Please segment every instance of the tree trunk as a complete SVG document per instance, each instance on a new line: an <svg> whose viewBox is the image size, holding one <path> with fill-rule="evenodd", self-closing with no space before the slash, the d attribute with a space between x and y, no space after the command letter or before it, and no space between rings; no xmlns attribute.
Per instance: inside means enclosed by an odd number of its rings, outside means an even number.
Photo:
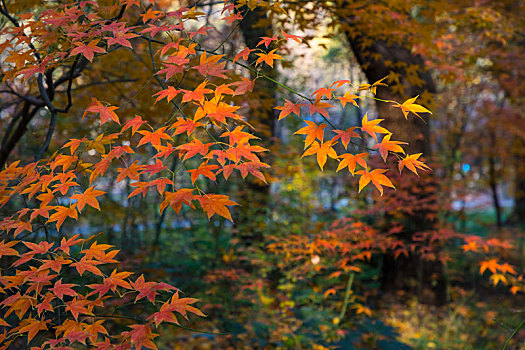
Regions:
<svg viewBox="0 0 525 350"><path fill-rule="evenodd" d="M251 176L247 176L239 200L241 207L236 218L236 227L240 230L239 235L244 242L249 245L253 243L262 242L264 238L265 226L270 206L270 186ZM256 82L252 92L257 97L250 99L248 122L256 128L256 136L264 140L263 147L270 148L273 142L276 115L273 108L276 104L275 89L273 83L261 77ZM263 36L269 36L271 29L271 24L267 25L268 19L264 11L258 7L246 13L240 27L246 46L251 49L255 49ZM261 68L261 73L276 78L275 69ZM270 164L272 160L267 155L262 158L263 162ZM252 53L249 58L249 62L253 62L258 57ZM244 13L247 7L243 7L239 10ZM253 73L251 79L256 78Z"/></svg>
<svg viewBox="0 0 525 350"><path fill-rule="evenodd" d="M402 102L409 98L424 94L434 93L436 88L430 73L424 70L422 57L414 55L406 48L400 45L387 43L377 39L369 46L362 45L362 37L347 36L353 51L369 82L373 83L387 76L393 72L400 77L399 83L404 86L404 94L392 92L389 88L378 87L376 97L383 100L391 100ZM419 300L423 301L422 289L432 290L434 304L444 304L446 300L446 281L444 277L442 263L437 260L432 262L424 261L416 253L408 258L395 258L391 255L385 256L383 260L382 273L382 290L391 290L397 288L407 288L406 281L410 278L416 279L418 283L417 293ZM421 153L428 159L431 151L430 146L430 128L428 123L412 115L406 120L402 113L396 108L392 108L391 104L381 102L377 104L378 118L384 119L382 125L393 133L393 140L400 140L410 143L404 148L408 154ZM414 234L435 229L436 223L435 214L429 205L425 205L425 209L417 210L411 215L406 215L403 219L405 223L404 231L397 237L408 243L412 243ZM428 203L434 201L432 192L426 189L430 186L435 188L433 176L427 174L424 183L420 180L408 191L420 201ZM407 79L407 73L404 68L391 68L395 67L412 67L417 66L417 79ZM417 85L412 82L417 81Z"/></svg>

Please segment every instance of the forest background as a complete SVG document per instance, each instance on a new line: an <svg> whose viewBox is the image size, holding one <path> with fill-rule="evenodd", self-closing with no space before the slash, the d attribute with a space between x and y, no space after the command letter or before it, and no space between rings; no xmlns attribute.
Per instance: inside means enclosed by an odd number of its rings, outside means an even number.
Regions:
<svg viewBox="0 0 525 350"><path fill-rule="evenodd" d="M0 235L0 348L201 349L213 348L252 349L517 349L525 347L524 283L525 207L525 121L524 117L525 27L522 1L261 1L205 1L133 0L67 1L0 0Z"/></svg>

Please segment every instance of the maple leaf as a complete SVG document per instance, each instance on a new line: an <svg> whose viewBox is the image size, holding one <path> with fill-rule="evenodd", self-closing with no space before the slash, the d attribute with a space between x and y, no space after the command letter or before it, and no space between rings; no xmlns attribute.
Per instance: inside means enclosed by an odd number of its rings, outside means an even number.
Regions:
<svg viewBox="0 0 525 350"><path fill-rule="evenodd" d="M359 106L355 100L359 98L359 96L355 95L350 92L346 92L343 97L337 97L335 98L339 99L343 107L344 108L348 102L352 103L355 107L359 107Z"/></svg>
<svg viewBox="0 0 525 350"><path fill-rule="evenodd" d="M267 182L263 174L259 169L262 168L271 168L268 164L257 161L250 161L252 162L247 162L235 165L233 166L236 167L240 172L242 177L245 178L248 174L249 173L256 177L265 183L267 183ZM224 174L226 179L229 177L225 174Z"/></svg>
<svg viewBox="0 0 525 350"><path fill-rule="evenodd" d="M508 273L516 275L517 273L513 266L505 262L499 266L499 270L503 273Z"/></svg>
<svg viewBox="0 0 525 350"><path fill-rule="evenodd" d="M73 204L68 207L60 206L55 206L53 209L57 211L49 217L47 223L53 222L57 221L56 222L57 231L59 231L61 226L67 217L70 217L74 219L78 219L78 214L76 208L76 204Z"/></svg>
<svg viewBox="0 0 525 350"><path fill-rule="evenodd" d="M337 129L331 130L338 135L333 138L333 141L340 139L345 149L347 149L347 147L352 137L360 138L360 135L353 131L358 127L351 127L346 130L335 130Z"/></svg>
<svg viewBox="0 0 525 350"><path fill-rule="evenodd" d="M158 96L154 103L156 103L160 100L164 98L166 98L168 102L169 102L176 97L179 93L183 91L175 88L172 86L168 86L168 88L160 91L152 96Z"/></svg>
<svg viewBox="0 0 525 350"><path fill-rule="evenodd" d="M99 101L95 98L92 98L92 103L88 107L81 118L83 119L88 112L96 113L100 113L101 121L101 125L107 122L111 119L120 125L119 119L117 115L114 111L120 107L110 106L106 107Z"/></svg>
<svg viewBox="0 0 525 350"><path fill-rule="evenodd" d="M394 107L400 107L406 119L408 119L408 115L410 111L412 113L415 115L421 119L422 119L420 115L417 113L426 113L433 114L429 110L422 106L414 103L415 101L419 96L416 96L416 97L409 99L402 104L401 104L394 102Z"/></svg>
<svg viewBox="0 0 525 350"><path fill-rule="evenodd" d="M193 32L189 32L191 40L195 35L199 34L205 36L207 35L207 31L210 29L213 29L213 27L211 27L201 26L197 31Z"/></svg>
<svg viewBox="0 0 525 350"><path fill-rule="evenodd" d="M221 84L216 88L214 94L215 94L215 98L218 102L219 101L222 99L222 95L235 95L235 92L230 88L231 84Z"/></svg>
<svg viewBox="0 0 525 350"><path fill-rule="evenodd" d="M192 169L185 171L190 173L191 177L192 183L196 183L195 182L200 175L202 175L214 181L216 180L216 176L214 172L212 170L218 169L220 167L217 165L209 165L208 166L207 161L203 163L196 169Z"/></svg>
<svg viewBox="0 0 525 350"><path fill-rule="evenodd" d="M167 134L163 131L165 131L167 127L162 127L152 132L146 130L142 130L136 131L143 136L136 147L149 143L153 146L157 146L161 145L161 140L163 139L170 140L172 139L170 135Z"/></svg>
<svg viewBox="0 0 525 350"><path fill-rule="evenodd" d="M46 254L50 251L49 250L53 245L53 243L43 241L38 244L37 244L30 242L23 242L23 244L27 246L26 247L30 249L30 253L33 254Z"/></svg>
<svg viewBox="0 0 525 350"><path fill-rule="evenodd" d="M131 285L126 281L124 279L129 277L129 276L133 274L131 272L127 272L125 271L117 273L116 269L114 269L110 276L104 279L104 284L107 284L112 291L115 292L117 287L121 286L120 287L128 289L132 289Z"/></svg>
<svg viewBox="0 0 525 350"><path fill-rule="evenodd" d="M134 135L141 126L147 122L142 120L142 117L138 115L137 114L134 118L127 121L126 122L122 128L121 131L122 132L130 128L132 129L132 135Z"/></svg>
<svg viewBox="0 0 525 350"><path fill-rule="evenodd" d="M227 21L228 24L230 24L237 20L242 20L243 18L242 14L238 13L232 13L231 15L221 18L221 20L223 20Z"/></svg>
<svg viewBox="0 0 525 350"><path fill-rule="evenodd" d="M255 51L254 49L250 49L247 47L246 47L241 51L234 57L233 62L234 63L238 60L242 58L243 60L247 61L251 52Z"/></svg>
<svg viewBox="0 0 525 350"><path fill-rule="evenodd" d="M391 133L386 129L377 125L384 119L376 119L369 121L368 122L367 113L365 113L365 115L362 120L362 125L361 130L362 130L372 136L376 141L377 143L377 138L376 133L380 133L389 134Z"/></svg>
<svg viewBox="0 0 525 350"><path fill-rule="evenodd" d="M386 134L380 144L373 145L373 149L377 149L385 162L388 156L388 151L400 153L405 153L402 147L398 145L404 144L408 144L404 142L394 141L390 141L391 134Z"/></svg>
<svg viewBox="0 0 525 350"><path fill-rule="evenodd" d="M336 144L331 140L320 144L316 141L314 141L310 148L305 151L302 156L303 157L310 155L316 154L318 163L322 171L327 160L328 156L334 159L338 158L337 152L332 147Z"/></svg>
<svg viewBox="0 0 525 350"><path fill-rule="evenodd" d="M83 139L70 139L70 141L65 144L62 148L66 148L69 147L70 149L70 154L73 155L73 154L80 145L81 144L88 140L85 138L81 138Z"/></svg>
<svg viewBox="0 0 525 350"><path fill-rule="evenodd" d="M327 99L331 99L333 90L335 89L327 88L319 88L313 93L312 94L313 97L315 94L315 98L316 102L320 101L324 95Z"/></svg>
<svg viewBox="0 0 525 350"><path fill-rule="evenodd" d="M144 198L146 196L147 192L151 186L152 186L150 182L135 182L130 184L130 186L137 187L137 189L136 189L129 194L128 197L129 198L133 197L140 193L142 193Z"/></svg>
<svg viewBox="0 0 525 350"><path fill-rule="evenodd" d="M261 37L262 40L255 46L257 47L261 45L264 44L267 49L269 45L270 45L272 41L276 41L277 39L277 34L276 34L272 37Z"/></svg>
<svg viewBox="0 0 525 350"><path fill-rule="evenodd" d="M300 44L303 40L303 37L291 34L286 33L282 30L281 29L281 34L287 39L285 40L289 40L291 39L295 41Z"/></svg>
<svg viewBox="0 0 525 350"><path fill-rule="evenodd" d="M171 323L179 325L179 323L175 315L171 309L169 303L165 302L161 307L160 310L149 317L149 318L154 320L155 324L157 327L163 322Z"/></svg>
<svg viewBox="0 0 525 350"><path fill-rule="evenodd" d="M490 280L491 280L494 286L497 286L500 281L504 284L507 284L507 280L504 274L497 273L490 276Z"/></svg>
<svg viewBox="0 0 525 350"><path fill-rule="evenodd" d="M285 104L282 106L278 106L274 108L281 111L279 115L278 120L280 120L286 117L291 113L298 115L296 116L300 116L300 111L301 113L300 107L304 106L305 105L300 103L296 104L295 104L290 101L286 99L285 100Z"/></svg>
<svg viewBox="0 0 525 350"><path fill-rule="evenodd" d="M77 200L76 204L79 212L81 212L86 204L87 204L96 209L100 211L100 207L96 197L100 196L106 193L105 191L97 190L94 189L94 186L91 186L84 191L84 193L76 194L72 195L71 198Z"/></svg>
<svg viewBox="0 0 525 350"><path fill-rule="evenodd" d="M118 32L113 36L105 37L103 38L107 40L107 43L108 47L114 45L119 45L127 47L131 49L133 49L132 45L128 39L131 39L139 36L139 35L132 33L128 33Z"/></svg>
<svg viewBox="0 0 525 350"><path fill-rule="evenodd" d="M232 146L237 143L238 144L243 144L247 142L251 139L259 139L259 138L249 133L242 131L243 127L244 126L238 126L232 131L227 131L220 135L220 137L228 137L229 139L229 145Z"/></svg>
<svg viewBox="0 0 525 350"><path fill-rule="evenodd" d="M351 85L352 85L350 80L338 80L331 84L330 88L334 87L334 85L336 89L341 87L342 86L346 84Z"/></svg>
<svg viewBox="0 0 525 350"><path fill-rule="evenodd" d="M419 176L417 172L417 169L424 170L430 170L432 169L422 162L418 160L419 158L422 154L420 153L418 154L408 155L398 163L399 172L401 173L402 169L406 166L408 169L414 173Z"/></svg>
<svg viewBox="0 0 525 350"><path fill-rule="evenodd" d="M107 155L108 158L110 159L119 158L125 153L131 154L135 153L131 147L126 145L122 146L116 146L113 148L111 150Z"/></svg>
<svg viewBox="0 0 525 350"><path fill-rule="evenodd" d="M146 12L140 15L142 18L143 23L145 23L151 20L156 20L164 16L166 14L162 11L154 10L151 8L149 8Z"/></svg>
<svg viewBox="0 0 525 350"><path fill-rule="evenodd" d="M373 185L377 188L382 196L383 194L383 190L382 186L387 186L393 188L395 188L389 179L383 174L389 170L387 169L375 169L371 171L365 170L361 170L355 173L361 175L359 182L359 193L367 185L372 181Z"/></svg>
<svg viewBox="0 0 525 350"><path fill-rule="evenodd" d="M59 256L59 257L53 260L42 260L42 265L40 265L39 270L51 269L52 270L58 273L60 273L61 270L63 265L65 265L69 264L73 262L72 260L66 259L62 256Z"/></svg>
<svg viewBox="0 0 525 350"><path fill-rule="evenodd" d="M173 313L173 312L177 312L187 319L187 311L203 317L206 317L201 311L190 305L198 301L198 299L190 298L179 298L178 290L168 302L164 303L159 311L151 316L157 326L162 322L167 322L169 323L180 324Z"/></svg>
<svg viewBox="0 0 525 350"><path fill-rule="evenodd" d="M85 255L81 260L70 265L75 268L81 277L86 270L91 272L96 275L101 276L103 276L103 273L94 265L99 265L100 263L99 261L93 260L88 260Z"/></svg>
<svg viewBox="0 0 525 350"><path fill-rule="evenodd" d="M477 251L477 244L474 240L470 241L466 244L462 245L462 248L464 252L471 251Z"/></svg>
<svg viewBox="0 0 525 350"><path fill-rule="evenodd" d="M91 62L92 62L95 53L106 53L106 50L101 47L97 46L97 44L101 40L97 39L92 41L87 45L85 43L81 42L74 42L73 45L77 46L71 52L71 56L76 56L74 55L82 54L85 58Z"/></svg>
<svg viewBox="0 0 525 350"><path fill-rule="evenodd" d="M20 241L12 241L5 243L4 242L6 241L3 240L1 241L0 242L0 258L3 256L18 256L19 254L17 250L10 248L12 247L18 243Z"/></svg>
<svg viewBox="0 0 525 350"><path fill-rule="evenodd" d="M89 300L83 299L79 299L75 298L69 302L65 302L66 307L65 310L70 312L77 321L80 314L92 315L92 311L91 313L86 307L89 303Z"/></svg>
<svg viewBox="0 0 525 350"><path fill-rule="evenodd" d="M368 90L374 94L375 95L377 91L377 87L382 86L389 86L386 84L381 82L388 78L388 76L379 80L372 84L361 84L357 90L357 91Z"/></svg>
<svg viewBox="0 0 525 350"><path fill-rule="evenodd" d="M148 178L157 173L167 168L162 162L161 160L157 158L154 164L151 164L143 167L143 170L141 174L148 173L149 173Z"/></svg>
<svg viewBox="0 0 525 350"><path fill-rule="evenodd" d="M190 143L184 144L177 147L176 149L181 150L180 157L184 154L183 161L184 161L198 154L205 155L208 153L209 146L213 144L211 143L204 144L198 139L194 138Z"/></svg>
<svg viewBox="0 0 525 350"><path fill-rule="evenodd" d="M147 298L150 302L154 303L156 295L158 291L164 291L175 290L176 288L166 283L146 282L143 275L140 275L135 281L130 283L131 287L140 293L136 297L135 302L143 298Z"/></svg>
<svg viewBox="0 0 525 350"><path fill-rule="evenodd" d="M186 90L182 90L184 93L183 100L182 98L182 103L192 101L196 101L202 104L204 101L204 96L205 94L209 94L213 92L213 90L205 88L208 82L206 79L205 81L200 84L195 90L191 91Z"/></svg>
<svg viewBox="0 0 525 350"><path fill-rule="evenodd" d="M166 186L167 185L173 185L173 183L170 179L166 178L157 178L151 182L151 187L156 186L157 188L158 193L161 194L163 193Z"/></svg>
<svg viewBox="0 0 525 350"><path fill-rule="evenodd" d="M30 342L36 335L39 331L48 329L47 324L51 321L49 320L40 320L32 318L28 318L23 320L22 320L20 324L20 328L17 332L24 333L28 333L27 335L28 345Z"/></svg>
<svg viewBox="0 0 525 350"><path fill-rule="evenodd" d="M330 118L329 114L326 108L330 108L334 106L329 103L320 101L317 101L313 104L309 104L308 106L309 110L309 114L311 115L315 113L319 113L320 114L328 119Z"/></svg>
<svg viewBox="0 0 525 350"><path fill-rule="evenodd" d="M117 172L119 172L119 174L117 177L117 182L119 182L123 180L127 177L128 177L133 180L138 180L140 175L138 174L142 170L144 166L142 165L137 165L138 161L136 159L129 167L125 168L117 168Z"/></svg>
<svg viewBox="0 0 525 350"><path fill-rule="evenodd" d="M348 167L349 171L353 176L355 173L356 164L360 164L363 168L367 169L367 164L365 160L368 156L368 153L360 153L355 155L348 153L346 153L339 156L339 158L343 158L342 159L336 171L340 171L346 167Z"/></svg>
<svg viewBox="0 0 525 350"><path fill-rule="evenodd" d="M99 260L104 253L104 251L105 251L113 247L112 245L106 244L98 244L97 241L94 241L89 248L90 249L85 249L80 252L84 253L86 258L89 259L94 258Z"/></svg>
<svg viewBox="0 0 525 350"><path fill-rule="evenodd" d="M232 221L231 214L227 207L228 206L238 205L238 204L230 200L229 196L225 195L213 194L206 194L202 195L198 195L193 197L198 200L203 210L207 215L209 219L215 214L223 217L231 221Z"/></svg>
<svg viewBox="0 0 525 350"><path fill-rule="evenodd" d="M241 80L228 84L231 86L235 86L237 87L234 92L234 95L241 95L247 93L245 92L250 92L254 89L255 82L248 78L242 77L241 76Z"/></svg>
<svg viewBox="0 0 525 350"><path fill-rule="evenodd" d="M488 270L494 274L496 274L498 269L500 265L497 263L497 259L493 259L486 261L482 261L480 264L480 274L483 274L485 270L490 269Z"/></svg>
<svg viewBox="0 0 525 350"><path fill-rule="evenodd" d="M281 55L275 54L276 49L274 49L267 53L256 53L257 57L258 55L259 57L256 62L256 66L262 62L264 62L269 65L273 68L273 60L278 59L283 59Z"/></svg>
<svg viewBox="0 0 525 350"><path fill-rule="evenodd" d="M222 73L228 72L224 69L226 62L217 63L225 55L213 55L208 58L206 55L206 52L202 52L200 59L200 64L191 68L198 70L202 75L206 76L208 75L215 76L226 79L228 77Z"/></svg>
<svg viewBox="0 0 525 350"><path fill-rule="evenodd" d="M143 347L156 350L157 348L154 342L152 341L158 334L152 332L150 326L146 324L146 325L135 324L128 327L132 328L132 331L128 332L124 332L123 335L128 336L129 334L132 344L134 344L136 349L140 349Z"/></svg>
<svg viewBox="0 0 525 350"><path fill-rule="evenodd" d="M328 125L321 123L319 125L313 122L307 120L303 120L308 126L301 128L293 134L300 134L307 135L305 142L305 149L310 145L317 139L321 142L323 142L324 133L324 129Z"/></svg>
<svg viewBox="0 0 525 350"><path fill-rule="evenodd" d="M169 303L169 307L173 310L186 317L188 311L203 317L206 317L202 312L194 307L189 305L193 304L198 301L198 299L192 298L179 298L179 294L177 290L173 295Z"/></svg>
<svg viewBox="0 0 525 350"><path fill-rule="evenodd" d="M76 291L71 288L78 285L74 284L64 284L62 283L62 279L61 279L54 283L54 285L52 289L51 287L50 290L54 295L60 299L63 299L63 296L66 295L73 296L78 295Z"/></svg>
<svg viewBox="0 0 525 350"><path fill-rule="evenodd" d="M171 130L171 129L175 128L174 136L175 135L176 135L186 132L188 136L193 132L195 128L200 126L204 126L204 124L190 119L186 119L184 118L178 117L176 122L171 125L169 129Z"/></svg>

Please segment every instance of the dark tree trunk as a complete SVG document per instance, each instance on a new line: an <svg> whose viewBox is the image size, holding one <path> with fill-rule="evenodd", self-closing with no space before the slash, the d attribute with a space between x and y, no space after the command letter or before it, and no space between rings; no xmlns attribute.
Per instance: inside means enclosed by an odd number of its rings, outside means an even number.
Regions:
<svg viewBox="0 0 525 350"><path fill-rule="evenodd" d="M239 235L246 245L263 242L266 222L270 205L270 186L249 175L243 185L239 200L241 207L236 218L236 227L240 230ZM256 136L260 137L265 148L270 148L273 142L276 115L273 108L276 104L275 89L273 83L261 77L256 82L252 94L256 95L255 98L250 98L248 117L248 122L256 128ZM269 20L263 10L258 8L245 14L240 26L246 46L251 49L255 49L262 37L270 35L271 27L263 24ZM275 79L275 70L263 67L260 72ZM261 161L270 164L272 159L267 155L263 155ZM249 58L249 62L253 62L258 57L252 53ZM247 9L243 7L240 11L244 13ZM256 77L253 73L251 79ZM258 47L264 49L263 45Z"/></svg>
<svg viewBox="0 0 525 350"><path fill-rule="evenodd" d="M436 89L434 82L429 72L424 70L424 63L422 58L413 54L406 48L400 45L387 43L378 39L368 46L362 45L362 37L347 36L353 51L369 82L373 83L387 76L393 71L401 77L400 82L404 87L404 95L394 93L388 88L378 87L376 97L383 100L391 100L402 102L411 97L424 94L434 93ZM420 301L429 302L423 296L422 289L431 290L434 296L432 302L436 304L442 304L446 303L447 289L442 263L438 261L423 261L419 255L413 254L408 258L395 258L391 255L385 256L383 260L382 273L382 290L392 290L398 288L407 288L406 281L411 277L418 281L417 293ZM385 120L381 124L393 133L393 140L402 140L409 143L405 148L407 154L422 153L428 158L431 152L430 145L430 130L429 123L410 115L407 121L403 115L397 108L392 108L391 104L381 102L377 104L378 117ZM413 234L434 230L436 225L433 209L428 209L431 205L425 205L425 209L417 210L412 214L404 217L405 224L404 231L397 237L408 243L413 241ZM435 194L428 190L429 186L435 188L432 175L426 175L425 182L419 181L409 191L419 201L429 203ZM392 67L418 66L418 79L421 83L416 86L406 79L406 70ZM392 62L387 66L387 61Z"/></svg>
<svg viewBox="0 0 525 350"><path fill-rule="evenodd" d="M521 226L525 226L525 142L518 138L515 142L516 146L515 147L516 151L514 167L515 168L514 191L514 209L511 218L511 223Z"/></svg>

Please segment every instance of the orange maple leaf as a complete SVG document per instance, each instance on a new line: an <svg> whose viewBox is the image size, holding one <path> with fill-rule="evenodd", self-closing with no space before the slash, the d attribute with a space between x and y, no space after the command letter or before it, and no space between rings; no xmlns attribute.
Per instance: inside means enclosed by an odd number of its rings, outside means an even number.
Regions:
<svg viewBox="0 0 525 350"><path fill-rule="evenodd" d="M405 153L403 149L400 145L403 144L408 144L404 142L394 141L390 141L391 134L388 134L384 136L383 140L379 143L373 146L373 149L377 149L385 162L388 156L388 151L400 153Z"/></svg>
<svg viewBox="0 0 525 350"><path fill-rule="evenodd" d="M53 222L57 221L56 222L57 231L59 231L61 226L67 217L70 217L74 219L78 219L78 213L76 209L76 204L73 204L68 207L60 206L55 206L53 209L57 211L49 217L47 223Z"/></svg>
<svg viewBox="0 0 525 350"><path fill-rule="evenodd" d="M75 42L72 44L76 46L71 52L71 56L75 56L76 55L81 54L87 59L91 62L92 62L95 53L106 53L106 50L101 47L97 46L97 44L101 40L97 39L92 41L87 45L85 43L81 42Z"/></svg>
<svg viewBox="0 0 525 350"><path fill-rule="evenodd" d="M3 256L18 256L19 254L17 250L10 248L12 247L18 243L20 241L12 241L5 243L4 242L6 241L3 240L1 241L0 242L0 258Z"/></svg>
<svg viewBox="0 0 525 350"><path fill-rule="evenodd" d="M30 342L40 330L47 330L47 323L51 322L49 321L51 320L40 320L32 318L28 318L23 320L22 320L20 324L20 329L17 331L20 333L28 333L27 337L28 343L29 344Z"/></svg>
<svg viewBox="0 0 525 350"><path fill-rule="evenodd" d="M262 62L264 62L269 65L273 68L273 60L278 59L283 59L281 55L275 54L276 49L274 49L267 53L256 53L259 57L256 62L256 66Z"/></svg>
<svg viewBox="0 0 525 350"><path fill-rule="evenodd" d="M192 183L196 183L195 182L200 175L202 175L214 181L216 180L216 176L214 172L212 170L218 169L220 167L217 165L209 165L208 166L207 161L203 163L196 169L192 169L185 171L190 173L191 177Z"/></svg>
<svg viewBox="0 0 525 350"><path fill-rule="evenodd" d="M331 140L320 144L316 141L303 153L302 157L315 154L317 155L317 161L322 171L325 164L328 156L334 159L338 158L337 152L332 147L336 144Z"/></svg>
<svg viewBox="0 0 525 350"><path fill-rule="evenodd" d="M142 117L138 115L137 114L134 118L127 121L126 122L122 128L121 131L122 132L130 128L132 129L132 135L134 135L141 126L147 122L142 120Z"/></svg>
<svg viewBox="0 0 525 350"><path fill-rule="evenodd" d="M183 203L193 208L192 202L193 198L193 189L184 188L174 192L164 192L164 201L160 204L160 208L161 214L168 205L179 215Z"/></svg>
<svg viewBox="0 0 525 350"><path fill-rule="evenodd" d="M322 123L318 125L314 122L308 121L309 120L304 120L308 126L301 128L293 134L300 134L307 135L305 142L305 149L310 145L317 139L321 142L323 142L324 133L324 129L327 125Z"/></svg>
<svg viewBox="0 0 525 350"><path fill-rule="evenodd" d="M363 168L367 169L367 164L365 160L368 156L368 153L360 153L355 155L348 153L346 153L341 155L340 154L339 158L342 159L336 171L341 171L339 170L346 168L344 167L348 167L349 172L353 175L355 174L356 163L357 164L361 165Z"/></svg>
<svg viewBox="0 0 525 350"><path fill-rule="evenodd" d="M101 118L101 125L105 123L110 119L114 121L119 124L121 124L117 115L114 111L120 107L110 106L106 107L99 101L95 98L92 98L92 102L85 111L82 117L82 120L88 112L99 113Z"/></svg>
<svg viewBox="0 0 525 350"><path fill-rule="evenodd" d="M386 129L377 125L384 119L376 119L369 121L368 122L367 113L365 113L365 115L362 120L362 125L361 129L365 132L366 132L373 137L376 141L377 143L377 138L376 133L390 134L390 132Z"/></svg>
<svg viewBox="0 0 525 350"><path fill-rule="evenodd" d="M394 107L402 108L401 109L406 119L408 119L408 115L410 111L412 113L415 115L421 119L422 119L419 115L418 113L426 113L433 114L429 110L422 106L414 103L418 96L417 95L416 97L409 99L402 104L400 104L396 102L394 102Z"/></svg>
<svg viewBox="0 0 525 350"><path fill-rule="evenodd" d="M487 261L482 261L480 264L480 274L483 274L486 269L487 271L487 269L493 273L494 274L496 274L498 269L500 265L497 263L497 259L491 259Z"/></svg>
<svg viewBox="0 0 525 350"><path fill-rule="evenodd" d="M64 284L62 283L62 279L59 279L50 290L54 295L60 299L64 299L63 298L64 295L73 296L77 295L77 292L71 288L77 286L76 284Z"/></svg>
<svg viewBox="0 0 525 350"><path fill-rule="evenodd" d="M100 211L100 207L96 197L100 196L106 193L105 191L97 190L94 189L94 186L91 186L84 191L84 193L80 193L72 195L71 198L77 200L76 204L79 212L81 212L86 204L87 204L96 209Z"/></svg>
<svg viewBox="0 0 525 350"><path fill-rule="evenodd" d="M225 195L213 194L196 195L194 198L198 200L203 210L207 215L209 219L215 214L223 217L233 222L230 212L227 207L228 206L238 205L238 204L230 200L229 196Z"/></svg>
<svg viewBox="0 0 525 350"><path fill-rule="evenodd" d="M420 153L418 154L408 155L398 163L398 166L400 173L405 166L411 171L417 175L418 175L417 170L417 169L424 170L430 170L432 169L422 162L418 160L419 158L422 154Z"/></svg>
<svg viewBox="0 0 525 350"><path fill-rule="evenodd" d="M326 108L330 108L334 106L329 103L320 101L316 101L315 103L311 104L308 105L309 110L309 114L311 115L315 113L318 113L328 119L330 118L329 114Z"/></svg>
<svg viewBox="0 0 525 350"><path fill-rule="evenodd" d="M339 140L340 138L342 143L346 150L352 136L353 137L360 138L360 135L353 131L358 127L351 127L346 130L331 130L338 135L333 138L333 141Z"/></svg>
<svg viewBox="0 0 525 350"><path fill-rule="evenodd" d="M372 181L373 185L377 188L382 196L383 194L383 190L382 186L387 186L393 188L395 188L389 179L383 174L389 170L387 169L375 169L371 171L362 170L355 173L361 175L359 182L359 193L367 185Z"/></svg>
<svg viewBox="0 0 525 350"><path fill-rule="evenodd" d="M339 99L343 107L344 108L348 102L352 103L354 106L359 107L359 106L355 100L359 98L359 96L352 94L350 91L346 93L345 94L343 97L337 97L335 98Z"/></svg>
<svg viewBox="0 0 525 350"><path fill-rule="evenodd" d="M158 146L162 143L161 142L162 139L171 140L171 136L163 132L165 131L167 127L166 126L158 129L153 132L151 132L146 130L142 130L136 131L143 136L136 147L139 147L150 142L152 146Z"/></svg>
<svg viewBox="0 0 525 350"><path fill-rule="evenodd" d="M278 106L274 108L281 111L278 118L280 120L286 117L291 113L298 115L296 116L300 116L300 107L304 106L305 105L300 103L296 104L295 104L290 101L286 99L285 100L285 104L282 106Z"/></svg>

